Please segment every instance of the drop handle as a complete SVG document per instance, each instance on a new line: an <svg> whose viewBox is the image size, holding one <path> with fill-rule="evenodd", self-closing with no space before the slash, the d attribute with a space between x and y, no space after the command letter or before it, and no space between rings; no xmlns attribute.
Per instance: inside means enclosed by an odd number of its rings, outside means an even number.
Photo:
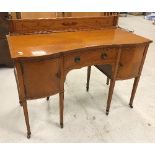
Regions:
<svg viewBox="0 0 155 155"><path fill-rule="evenodd" d="M61 72L57 72L56 75L56 76L59 80L61 77Z"/></svg>
<svg viewBox="0 0 155 155"><path fill-rule="evenodd" d="M119 66L120 68L124 66L123 65L122 63L119 63Z"/></svg>
<svg viewBox="0 0 155 155"><path fill-rule="evenodd" d="M80 61L80 57L75 57L74 60L75 63L79 63Z"/></svg>
<svg viewBox="0 0 155 155"><path fill-rule="evenodd" d="M101 58L105 60L108 56L107 53L102 53L101 56Z"/></svg>

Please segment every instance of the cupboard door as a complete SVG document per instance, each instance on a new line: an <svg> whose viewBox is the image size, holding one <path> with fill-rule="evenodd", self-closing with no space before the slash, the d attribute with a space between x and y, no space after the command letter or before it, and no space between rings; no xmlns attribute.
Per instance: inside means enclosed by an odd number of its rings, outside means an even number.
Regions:
<svg viewBox="0 0 155 155"><path fill-rule="evenodd" d="M120 59L119 67L117 77L117 79L127 79L136 77L139 73L139 70L143 56L144 51L145 49L145 45L140 45L142 46L130 47L124 47L122 50L122 51Z"/></svg>
<svg viewBox="0 0 155 155"><path fill-rule="evenodd" d="M23 76L24 80L25 90L27 100L28 99L32 99L46 97L59 92L60 74L59 59L57 58L58 59L49 60L45 60L30 62L26 62L22 63Z"/></svg>

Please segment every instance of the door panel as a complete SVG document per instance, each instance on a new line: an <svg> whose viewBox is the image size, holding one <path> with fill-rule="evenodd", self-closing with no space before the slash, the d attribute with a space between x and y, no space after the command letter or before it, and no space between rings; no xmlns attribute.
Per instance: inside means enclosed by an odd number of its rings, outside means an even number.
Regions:
<svg viewBox="0 0 155 155"><path fill-rule="evenodd" d="M139 72L139 70L143 56L144 51L145 47L144 45L140 45L142 46L130 47L124 47L122 50L119 66L117 77L119 79L124 79L133 78L137 76Z"/></svg>
<svg viewBox="0 0 155 155"><path fill-rule="evenodd" d="M55 94L59 92L60 75L59 60L60 59L56 59L52 60L46 60L30 62L25 62L22 64L23 70L24 83L26 88L26 98L29 99L39 98L49 96L53 94Z"/></svg>

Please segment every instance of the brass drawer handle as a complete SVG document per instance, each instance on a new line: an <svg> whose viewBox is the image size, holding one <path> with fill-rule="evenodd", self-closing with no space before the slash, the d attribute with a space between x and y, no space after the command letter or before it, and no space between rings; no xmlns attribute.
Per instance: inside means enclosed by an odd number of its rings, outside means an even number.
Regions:
<svg viewBox="0 0 155 155"><path fill-rule="evenodd" d="M80 57L75 57L74 60L75 63L79 63L80 61Z"/></svg>
<svg viewBox="0 0 155 155"><path fill-rule="evenodd" d="M108 56L107 53L102 53L101 56L101 58L105 60Z"/></svg>

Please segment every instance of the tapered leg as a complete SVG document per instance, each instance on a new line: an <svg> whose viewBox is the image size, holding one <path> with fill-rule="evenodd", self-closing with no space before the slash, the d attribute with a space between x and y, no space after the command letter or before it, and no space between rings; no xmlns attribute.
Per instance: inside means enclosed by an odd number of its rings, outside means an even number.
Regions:
<svg viewBox="0 0 155 155"><path fill-rule="evenodd" d="M46 100L49 101L49 98L51 97L47 97Z"/></svg>
<svg viewBox="0 0 155 155"><path fill-rule="evenodd" d="M22 105L23 105L23 108L25 119L27 130L27 138L29 139L31 136L30 126L29 123L29 119L27 107L27 103L25 100Z"/></svg>
<svg viewBox="0 0 155 155"><path fill-rule="evenodd" d="M90 78L91 70L91 66L88 66L87 71L87 79L86 90L89 91L89 86Z"/></svg>
<svg viewBox="0 0 155 155"><path fill-rule="evenodd" d="M107 104L106 111L106 115L110 114L109 113L111 102L114 89L116 78L118 70L119 62L121 53L121 49L120 47L117 55L117 59L116 62L114 66L112 66L112 79L110 80L110 84L108 96Z"/></svg>
<svg viewBox="0 0 155 155"><path fill-rule="evenodd" d="M129 105L131 109L132 107L133 109L133 102L137 88L139 82L140 76L139 76L135 78L132 91Z"/></svg>
<svg viewBox="0 0 155 155"><path fill-rule="evenodd" d="M108 76L107 79L106 84L109 85L110 78L109 80Z"/></svg>
<svg viewBox="0 0 155 155"><path fill-rule="evenodd" d="M14 69L15 81L16 79L18 93L20 106L22 106L22 102L20 98L21 98L19 87L19 86L16 73L15 68Z"/></svg>
<svg viewBox="0 0 155 155"><path fill-rule="evenodd" d="M63 128L63 117L64 103L64 92L60 92L62 93L59 93L59 101L60 115L60 127Z"/></svg>
<svg viewBox="0 0 155 155"><path fill-rule="evenodd" d="M110 80L110 84L108 96L107 104L106 111L106 115L110 114L109 113L111 102L114 88L115 84L115 80Z"/></svg>

